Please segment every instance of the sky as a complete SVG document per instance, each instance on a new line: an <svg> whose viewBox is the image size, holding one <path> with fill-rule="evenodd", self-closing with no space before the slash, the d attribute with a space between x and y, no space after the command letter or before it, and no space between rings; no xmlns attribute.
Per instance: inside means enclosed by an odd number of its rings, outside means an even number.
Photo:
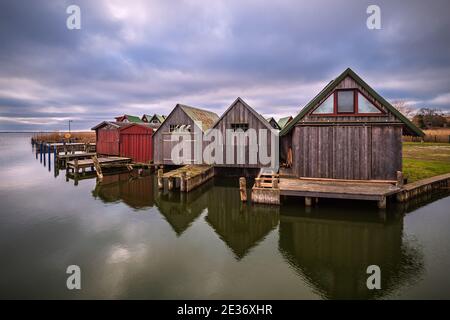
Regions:
<svg viewBox="0 0 450 320"><path fill-rule="evenodd" d="M450 0L413 1L318 0L314 1L282 0L277 1L225 0L146 1L142 0L82 0L0 0L0 131L67 130L69 119L73 130L85 130L104 120L112 120L117 115L167 114L179 103L211 110L220 115L239 96L265 117L294 116L331 80L350 67L388 101L404 100L413 108L430 107L450 112ZM81 30L71 30L66 27L67 7L73 4L79 6L81 13ZM377 4L381 11L381 30L367 29L367 6Z"/></svg>

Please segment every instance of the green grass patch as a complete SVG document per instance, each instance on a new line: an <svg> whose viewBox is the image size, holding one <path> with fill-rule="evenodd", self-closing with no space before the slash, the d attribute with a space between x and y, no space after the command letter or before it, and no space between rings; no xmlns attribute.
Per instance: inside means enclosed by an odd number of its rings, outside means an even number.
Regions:
<svg viewBox="0 0 450 320"><path fill-rule="evenodd" d="M417 143L405 142L403 145L403 170L404 176L408 178L408 183L442 174L450 173L450 144L440 143Z"/></svg>

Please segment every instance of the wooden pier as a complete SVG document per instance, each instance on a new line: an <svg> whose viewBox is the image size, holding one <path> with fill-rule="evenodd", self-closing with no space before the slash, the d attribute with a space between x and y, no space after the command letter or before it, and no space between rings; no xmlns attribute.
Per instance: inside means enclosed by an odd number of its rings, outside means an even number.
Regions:
<svg viewBox="0 0 450 320"><path fill-rule="evenodd" d="M89 159L96 155L96 153L88 152L82 152L78 153L58 154L56 154L56 160L57 164L63 167L65 167L68 161L72 161L76 159L81 160L85 159Z"/></svg>
<svg viewBox="0 0 450 320"><path fill-rule="evenodd" d="M95 156L90 159L79 160L76 158L73 160L67 162L66 171L67 175L72 174L76 179L80 174L91 173L96 172L98 177L102 178L102 169L107 168L121 168L125 167L130 164L131 160L130 158L118 157L114 157L96 158Z"/></svg>
<svg viewBox="0 0 450 320"><path fill-rule="evenodd" d="M420 180L415 182L404 185L401 191L397 193L397 201L404 202L421 195L430 193L436 190L449 189L450 187L450 172L449 174L445 174L425 179Z"/></svg>
<svg viewBox="0 0 450 320"><path fill-rule="evenodd" d="M187 165L180 168L164 173L162 169L158 169L158 189L164 189L167 187L168 190L178 189L182 192L189 192L197 187L201 185L210 179L214 176L214 167L207 165Z"/></svg>
<svg viewBox="0 0 450 320"><path fill-rule="evenodd" d="M332 179L310 178L278 177L277 176L256 178L252 191L251 199L253 203L280 204L281 196L288 196L303 197L305 202L305 206L311 206L322 198L377 201L378 207L382 209L386 208L387 198L395 195L398 202L404 202L420 195L432 193L437 190L449 190L450 184L450 174L446 174L414 182L409 184L403 185L403 175L399 171L397 181L385 180L346 180Z"/></svg>

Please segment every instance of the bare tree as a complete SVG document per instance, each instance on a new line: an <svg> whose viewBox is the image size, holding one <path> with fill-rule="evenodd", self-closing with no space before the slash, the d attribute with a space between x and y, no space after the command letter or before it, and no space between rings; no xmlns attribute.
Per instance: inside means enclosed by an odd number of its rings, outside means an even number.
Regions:
<svg viewBox="0 0 450 320"><path fill-rule="evenodd" d="M413 108L407 104L407 102L403 100L399 100L392 102L392 105L400 112L406 117L409 119L412 119L415 114L415 112L414 108Z"/></svg>

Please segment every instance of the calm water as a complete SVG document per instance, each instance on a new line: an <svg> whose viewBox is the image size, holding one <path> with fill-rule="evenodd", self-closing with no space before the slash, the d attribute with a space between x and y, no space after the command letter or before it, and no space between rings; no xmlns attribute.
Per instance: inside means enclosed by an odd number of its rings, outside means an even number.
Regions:
<svg viewBox="0 0 450 320"><path fill-rule="evenodd" d="M324 202L308 211L299 199L288 199L282 207L244 205L240 203L236 179L216 179L189 194L170 193L159 194L154 176L132 178L127 174L107 176L101 184L96 184L96 179L81 180L76 186L73 180L66 181L65 171L55 174L52 161L49 169L48 159L36 159L27 134L0 134L0 165L3 170L0 182L0 271L0 298L61 298L66 299L89 298L239 298L251 299L268 298L309 299L356 298L450 298L450 197L442 195L391 208L385 221L380 217L375 202ZM82 273L82 290L74 292L66 289L66 267L73 264L80 265ZM369 291L366 287L366 267L372 264L380 265L382 273L382 291Z"/></svg>

